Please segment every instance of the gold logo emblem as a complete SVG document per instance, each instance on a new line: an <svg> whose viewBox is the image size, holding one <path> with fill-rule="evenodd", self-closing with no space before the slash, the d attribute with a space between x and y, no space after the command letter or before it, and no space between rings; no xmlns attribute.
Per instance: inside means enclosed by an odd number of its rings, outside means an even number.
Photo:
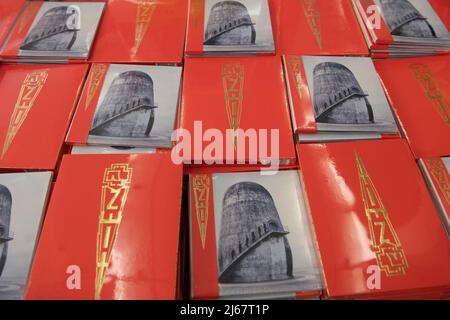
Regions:
<svg viewBox="0 0 450 320"><path fill-rule="evenodd" d="M232 63L223 65L222 72L223 84L226 103L226 109L230 128L234 131L234 146L237 147L237 130L240 126L242 111L243 92L244 76L244 66L239 63Z"/></svg>
<svg viewBox="0 0 450 320"><path fill-rule="evenodd" d="M298 56L289 56L288 59L288 63L291 73L293 76L295 81L295 85L297 89L297 92L300 98L302 98L302 89L303 83L302 79L301 58Z"/></svg>
<svg viewBox="0 0 450 320"><path fill-rule="evenodd" d="M95 299L99 300L105 276L111 260L112 251L117 238L119 229L122 219L123 212L131 182L132 174L132 168L127 164L112 164L110 168L105 168L101 194L101 204L97 237L97 251L96 268L95 291Z"/></svg>
<svg viewBox="0 0 450 320"><path fill-rule="evenodd" d="M47 71L35 71L28 74L27 75L21 87L17 101L15 105L13 113L11 117L7 133L2 152L1 158L3 158L13 141L17 133L20 129L34 103L46 81L48 76Z"/></svg>
<svg viewBox="0 0 450 320"><path fill-rule="evenodd" d="M87 91L87 94L85 107L85 111L89 108L90 104L98 89L101 82L106 71L106 65L102 64L93 64L92 69L91 76L89 80Z"/></svg>
<svg viewBox="0 0 450 320"><path fill-rule="evenodd" d="M444 195L444 199L448 206L450 203L450 186L449 175L445 166L441 159L427 159L425 161L430 169L431 174L438 188L442 193Z"/></svg>
<svg viewBox="0 0 450 320"><path fill-rule="evenodd" d="M144 38L156 7L155 0L138 0L137 5L137 12L135 30L135 38L134 45L131 51L133 56L137 54Z"/></svg>
<svg viewBox="0 0 450 320"><path fill-rule="evenodd" d="M193 184L192 188L194 195L196 214L198 225L199 227L201 240L203 249L205 249L206 241L207 226L208 222L209 205L210 183L210 178L206 175L194 175L193 178Z"/></svg>
<svg viewBox="0 0 450 320"><path fill-rule="evenodd" d="M363 201L368 222L372 246L372 250L376 255L377 263L381 271L385 273L387 277L405 275L408 267L408 263L399 239L395 230L391 222L387 211L383 204L382 200L365 167L360 156L355 153L359 179Z"/></svg>
<svg viewBox="0 0 450 320"><path fill-rule="evenodd" d="M420 63L416 63L409 66L415 75L416 79L432 104L438 113L442 118L447 125L450 126L450 108L441 89L437 80L427 65Z"/></svg>
<svg viewBox="0 0 450 320"><path fill-rule="evenodd" d="M320 49L322 49L322 43L321 22L320 12L318 6L319 0L302 0L303 8L306 19Z"/></svg>

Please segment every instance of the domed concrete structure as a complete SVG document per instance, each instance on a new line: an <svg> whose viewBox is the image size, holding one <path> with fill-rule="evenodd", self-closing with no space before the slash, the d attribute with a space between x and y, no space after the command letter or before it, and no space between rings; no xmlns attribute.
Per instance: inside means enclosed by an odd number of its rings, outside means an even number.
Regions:
<svg viewBox="0 0 450 320"><path fill-rule="evenodd" d="M153 126L155 113L154 109L157 108L154 104L154 91L153 80L148 74L138 71L128 71L120 74L113 80L107 92L103 101L96 111L94 117L91 129L90 134L101 136L116 137L148 137Z"/></svg>
<svg viewBox="0 0 450 320"><path fill-rule="evenodd" d="M252 182L241 182L232 186L226 191L223 201L223 210L220 234L218 255L219 265L219 283L250 283L292 279L293 266L291 249L286 236L288 232L284 230L272 196L263 186Z"/></svg>
<svg viewBox="0 0 450 320"><path fill-rule="evenodd" d="M353 73L346 67L341 64L332 62L326 62L317 65L314 69L313 73L314 83L314 109L316 117L316 121L320 123L345 124L370 124L374 122L373 110L367 98L368 95L362 89Z"/></svg>
<svg viewBox="0 0 450 320"><path fill-rule="evenodd" d="M388 25L392 35L408 37L429 38L435 38L436 34L432 26L428 22L426 18L407 0L380 0L380 3L385 20Z"/></svg>
<svg viewBox="0 0 450 320"><path fill-rule="evenodd" d="M29 33L22 45L20 49L25 50L54 51L63 51L71 49L76 40L78 32L81 28L80 16L81 14L79 6L69 5L71 6L61 6L50 9L42 16Z"/></svg>
<svg viewBox="0 0 450 320"><path fill-rule="evenodd" d="M222 1L215 4L211 9L205 33L204 42L205 45L220 45L224 46L243 45L250 45L255 43L256 37L256 33L255 28L247 9L244 5L236 1Z"/></svg>
<svg viewBox="0 0 450 320"><path fill-rule="evenodd" d="M1 276L6 262L8 247L8 242L12 240L10 237L10 223L11 217L12 197L10 192L8 188L3 185L0 185L0 278Z"/></svg>

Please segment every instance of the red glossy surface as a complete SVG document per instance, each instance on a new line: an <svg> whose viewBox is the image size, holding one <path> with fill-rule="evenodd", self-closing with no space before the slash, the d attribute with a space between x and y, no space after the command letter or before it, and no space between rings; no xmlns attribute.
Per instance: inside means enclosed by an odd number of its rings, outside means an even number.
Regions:
<svg viewBox="0 0 450 320"><path fill-rule="evenodd" d="M104 13L95 41L91 55L90 62L106 62L125 63L129 62L150 63L172 63L181 64L184 50L184 42L186 26L188 1L170 0L162 0L153 2L148 6L144 6L144 1L130 0L109 0ZM136 39L140 39L139 30L144 31L138 51L134 53L133 49Z"/></svg>
<svg viewBox="0 0 450 320"><path fill-rule="evenodd" d="M300 0L269 0L274 36L278 54L326 55L358 55L368 56L369 53L359 25L350 1L344 0L322 1Z"/></svg>
<svg viewBox="0 0 450 320"><path fill-rule="evenodd" d="M26 0L17 0L13 1L7 0L0 0L0 46L6 38L6 37L14 22L18 16Z"/></svg>
<svg viewBox="0 0 450 320"><path fill-rule="evenodd" d="M218 273L218 269L213 266L217 266L216 235L215 229L214 196L212 173L201 172L189 176L189 188L190 206L189 210L190 214L190 231L191 277L191 297L194 299L217 299L219 296ZM203 204L207 204L203 214L200 211ZM194 184L194 180L201 181L202 185ZM204 232L199 229L202 224ZM202 238L204 236L204 245Z"/></svg>
<svg viewBox="0 0 450 320"><path fill-rule="evenodd" d="M5 150L4 154L0 159L0 167L12 169L44 169L51 170L55 168L75 107L88 68L86 64L70 65L16 65L2 64L0 68L0 94L1 98L0 107L0 151ZM39 92L38 86L25 83L28 75L37 74L35 73L46 74L46 78ZM8 132L15 134L10 146L6 148Z"/></svg>
<svg viewBox="0 0 450 320"><path fill-rule="evenodd" d="M172 164L169 154L160 154L142 155L71 155L64 158L49 206L30 276L26 295L26 299L94 299L96 284L97 236L101 204L102 185L105 175L105 170L115 164L127 164L132 171L131 179L116 240L112 247L112 257L103 282L100 299L174 299L177 289L177 277L182 181L182 167ZM66 284L70 275L66 273L67 267L76 265L80 268L81 289L69 290Z"/></svg>
<svg viewBox="0 0 450 320"><path fill-rule="evenodd" d="M384 87L386 94L416 158L423 158L449 156L450 150L450 57L445 55L440 57L429 57L395 60L375 61L375 65Z"/></svg>
<svg viewBox="0 0 450 320"><path fill-rule="evenodd" d="M384 141L350 142L346 143L299 145L298 149L299 159L324 270L328 296L333 297L345 297L358 295L377 294L385 295L407 290L413 292L419 292L425 289L450 286L450 247L445 232L421 175L406 143L401 140L386 140ZM378 193L392 225L396 233L407 262L406 273L389 276L385 272L381 272L381 289L369 289L367 284L372 273L368 272L368 267L377 265L376 256L372 241L390 240L394 239L387 227L381 237L381 228L375 230L376 237L372 237L369 231L369 221L365 208L356 159L356 152L359 156ZM391 256L393 264L397 263L396 256Z"/></svg>
<svg viewBox="0 0 450 320"><path fill-rule="evenodd" d="M304 66L302 56L296 55L288 55L283 57L286 72L285 75L287 79L289 87L290 99L293 121L295 121L296 133L313 133L317 132L317 126L311 97Z"/></svg>
<svg viewBox="0 0 450 320"><path fill-rule="evenodd" d="M209 129L218 129L223 135L224 139L222 154L206 154L205 160L234 160L226 157L225 138L226 129L231 129L230 123L227 111L227 102L224 86L223 67L228 66L239 66L242 74L242 89L237 85L233 87L230 79L228 93L241 98L241 114L238 128L245 130L252 129L256 130L258 136L262 129L267 131L267 154L271 155L272 144L278 141L271 141L271 130L279 130L279 158L295 161L295 154L292 129L291 125L282 67L281 58L272 56L263 57L217 58L186 58L184 71L181 121L181 128L189 130L192 137L192 150L194 150L194 121L202 121L203 132ZM185 159L192 160L200 160L197 155L185 155ZM203 142L198 150L203 151L212 142ZM248 162L249 156L248 142L246 142L246 150L245 161ZM266 142L266 139L259 139L257 156L261 147L261 142ZM234 159L238 158L237 152L233 147Z"/></svg>
<svg viewBox="0 0 450 320"><path fill-rule="evenodd" d="M39 10L42 5L43 1L33 1L28 3L24 10L21 14L16 23L11 31L10 35L3 48L0 54L1 57L9 58L11 59L16 58L23 41L26 36L31 25Z"/></svg>

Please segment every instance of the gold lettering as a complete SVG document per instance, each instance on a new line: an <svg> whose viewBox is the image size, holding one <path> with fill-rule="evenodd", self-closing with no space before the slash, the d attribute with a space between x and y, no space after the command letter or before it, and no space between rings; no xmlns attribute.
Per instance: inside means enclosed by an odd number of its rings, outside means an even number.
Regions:
<svg viewBox="0 0 450 320"><path fill-rule="evenodd" d="M434 107L436 111L447 125L450 126L450 107L441 89L437 80L433 74L431 70L427 65L420 63L416 63L409 66L415 76L417 81Z"/></svg>
<svg viewBox="0 0 450 320"><path fill-rule="evenodd" d="M3 158L11 145L17 133L20 129L24 121L26 120L29 110L33 107L34 103L43 87L47 79L48 75L47 71L35 71L28 74L25 79L20 90L19 95L12 114L2 152L1 158Z"/></svg>
<svg viewBox="0 0 450 320"><path fill-rule="evenodd" d="M388 276L396 276L405 274L408 267L408 263L397 234L391 222L387 211L378 192L369 175L360 156L356 152L355 155L363 203L368 221L369 231L372 243L372 250L376 256L377 263L381 271Z"/></svg>
<svg viewBox="0 0 450 320"><path fill-rule="evenodd" d="M117 238L119 229L122 219L123 212L131 182L132 174L132 168L127 164L112 164L110 168L105 169L101 193L101 205L97 237L97 253L95 287L95 299L99 299L103 285L105 276L111 260L112 251Z"/></svg>
<svg viewBox="0 0 450 320"><path fill-rule="evenodd" d="M199 227L201 240L203 249L205 249L206 243L206 236L208 220L209 201L210 187L210 178L206 175L195 175L192 179L192 190L194 194L197 222Z"/></svg>

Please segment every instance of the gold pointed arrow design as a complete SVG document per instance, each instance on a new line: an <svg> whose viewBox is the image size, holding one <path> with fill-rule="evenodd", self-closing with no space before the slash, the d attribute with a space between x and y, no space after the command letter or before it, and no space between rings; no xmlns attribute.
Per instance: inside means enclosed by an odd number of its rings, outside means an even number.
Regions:
<svg viewBox="0 0 450 320"><path fill-rule="evenodd" d="M132 48L131 53L134 57L138 52L146 33L154 12L156 8L156 4L155 0L137 0L137 10L135 30L135 36L134 45Z"/></svg>
<svg viewBox="0 0 450 320"><path fill-rule="evenodd" d="M126 164L112 164L110 168L105 168L101 194L101 204L97 237L97 250L96 267L95 290L95 300L100 299L100 295L103 287L104 279L110 264L113 248L118 236L119 228L122 221L123 212L131 182L132 174L132 169Z"/></svg>
<svg viewBox="0 0 450 320"><path fill-rule="evenodd" d="M432 104L436 111L447 125L450 126L450 107L438 82L432 71L426 64L420 63L413 63L410 67L416 78L420 86L425 93L428 99Z"/></svg>
<svg viewBox="0 0 450 320"><path fill-rule="evenodd" d="M89 107L91 102L96 93L103 78L106 72L106 65L102 64L93 64L92 68L91 77L90 77L87 90L87 94L85 108L85 112Z"/></svg>
<svg viewBox="0 0 450 320"><path fill-rule="evenodd" d="M321 18L319 8L319 0L302 0L303 8L306 19L320 49L322 49L322 41L321 22Z"/></svg>
<svg viewBox="0 0 450 320"><path fill-rule="evenodd" d="M387 277L405 275L408 268L408 263L398 236L391 222L387 211L378 192L367 171L359 154L355 151L356 162L358 170L358 174L365 211L368 222L372 246L372 250L375 254L377 263L381 271L385 273Z"/></svg>
<svg viewBox="0 0 450 320"><path fill-rule="evenodd" d="M226 105L226 109L230 128L235 132L234 140L234 144L235 148L237 147L237 137L236 132L240 127L242 112L243 91L244 79L244 66L239 63L233 63L229 64L224 64L222 70L222 75L223 83Z"/></svg>
<svg viewBox="0 0 450 320"><path fill-rule="evenodd" d="M14 108L12 116L11 116L9 125L1 156L3 158L11 145L16 135L27 117L29 111L33 106L36 100L47 79L48 75L47 71L35 71L28 74L27 75L21 87L17 101Z"/></svg>
<svg viewBox="0 0 450 320"><path fill-rule="evenodd" d="M195 175L193 178L192 188L194 195L196 214L197 222L199 227L201 240L203 249L205 249L208 220L209 210L210 178L206 175Z"/></svg>

